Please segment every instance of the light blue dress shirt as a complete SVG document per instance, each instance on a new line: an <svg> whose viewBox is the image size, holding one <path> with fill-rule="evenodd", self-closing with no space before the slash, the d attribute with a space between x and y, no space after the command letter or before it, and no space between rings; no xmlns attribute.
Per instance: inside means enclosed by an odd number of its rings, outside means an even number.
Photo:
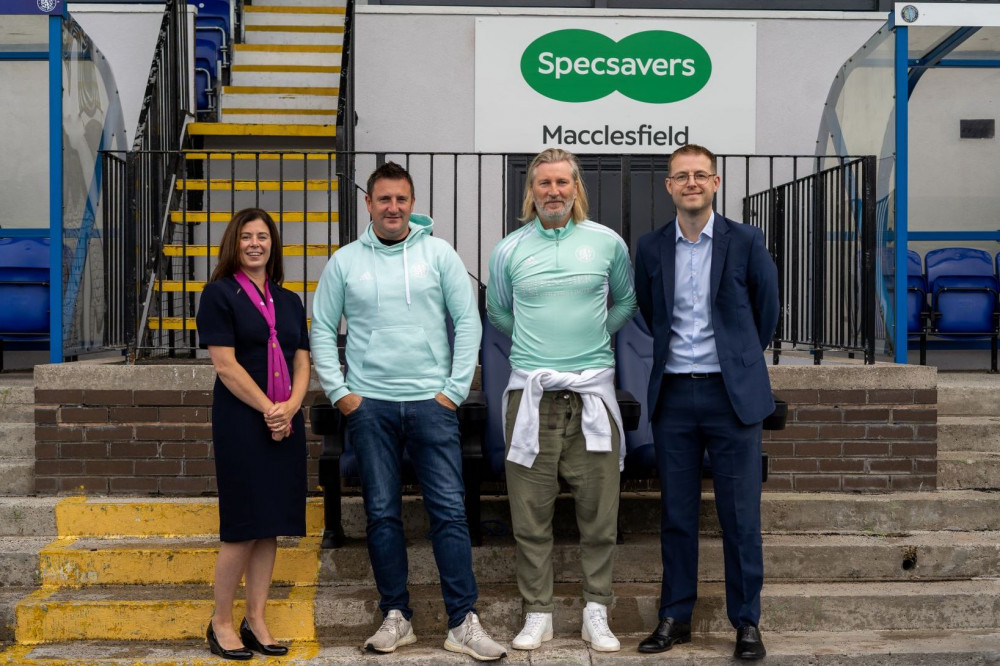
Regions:
<svg viewBox="0 0 1000 666"><path fill-rule="evenodd" d="M710 298L710 282L714 220L714 211L697 241L693 243L683 236L678 222L676 226L674 295L669 352L663 371L668 374L705 373L720 372L720 368L711 317Z"/></svg>

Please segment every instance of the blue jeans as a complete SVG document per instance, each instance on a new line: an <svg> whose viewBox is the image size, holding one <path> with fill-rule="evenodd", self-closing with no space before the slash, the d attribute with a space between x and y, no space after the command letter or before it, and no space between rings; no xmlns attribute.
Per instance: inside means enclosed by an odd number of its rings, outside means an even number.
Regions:
<svg viewBox="0 0 1000 666"><path fill-rule="evenodd" d="M398 609L408 619L412 616L407 586L408 564L402 520L402 472L404 447L408 453L420 485L430 524L429 535L439 573L449 629L458 626L474 608L478 593L471 562L471 546L464 505L461 450L457 414L433 400L398 402L363 398L361 405L347 417L347 428L351 446L356 453L367 520L367 544L383 615Z"/></svg>

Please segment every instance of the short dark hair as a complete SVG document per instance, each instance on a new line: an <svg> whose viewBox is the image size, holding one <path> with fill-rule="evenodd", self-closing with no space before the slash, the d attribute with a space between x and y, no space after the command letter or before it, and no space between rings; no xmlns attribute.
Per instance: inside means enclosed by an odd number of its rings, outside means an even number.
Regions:
<svg viewBox="0 0 1000 666"><path fill-rule="evenodd" d="M394 162L388 161L374 170L368 179L366 192L370 197L376 181L381 179L394 180L401 180L405 179L409 184L411 192L411 198L415 197L415 191L413 181L408 171L400 165Z"/></svg>
<svg viewBox="0 0 1000 666"><path fill-rule="evenodd" d="M209 281L215 281L222 278L231 276L241 269L241 261L239 248L241 230L246 224L259 219L265 223L271 237L271 251L266 267L266 273L271 280L278 284L283 283L283 271L282 246L277 226L271 216L264 210L257 208L247 208L236 212L224 231L220 242L218 255L219 259Z"/></svg>
<svg viewBox="0 0 1000 666"><path fill-rule="evenodd" d="M672 161L675 157L687 155L700 155L709 158L713 172L717 172L717 159L715 154L703 146L696 144L687 144L680 147L673 152L668 159L668 166L667 171L669 175Z"/></svg>

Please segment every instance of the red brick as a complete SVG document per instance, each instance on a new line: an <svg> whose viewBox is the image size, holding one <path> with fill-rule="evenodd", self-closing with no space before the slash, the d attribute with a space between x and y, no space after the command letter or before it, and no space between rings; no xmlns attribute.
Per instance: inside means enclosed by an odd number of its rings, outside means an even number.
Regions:
<svg viewBox="0 0 1000 666"><path fill-rule="evenodd" d="M854 408L845 410L843 420L846 422L874 422L883 423L889 421L891 414L891 410L887 408L879 407L877 408Z"/></svg>
<svg viewBox="0 0 1000 666"><path fill-rule="evenodd" d="M890 489L900 491L913 491L917 490L924 491L932 491L936 490L936 477L928 475L920 475L908 474L906 475L894 475L890 476Z"/></svg>
<svg viewBox="0 0 1000 666"><path fill-rule="evenodd" d="M203 441L212 441L212 427L210 424L206 425L194 425L188 424L184 426L184 440Z"/></svg>
<svg viewBox="0 0 1000 666"><path fill-rule="evenodd" d="M892 410L892 417L894 422L899 423L937 423L937 409L915 408L897 408Z"/></svg>
<svg viewBox="0 0 1000 666"><path fill-rule="evenodd" d="M158 479L153 477L148 477L116 476L109 480L111 493L156 493L158 490Z"/></svg>
<svg viewBox="0 0 1000 666"><path fill-rule="evenodd" d="M45 477L36 474L34 486L36 494L53 494L57 492L59 486L57 477Z"/></svg>
<svg viewBox="0 0 1000 666"><path fill-rule="evenodd" d="M915 429L913 439L918 440L926 440L937 441L938 436L937 425L918 425Z"/></svg>
<svg viewBox="0 0 1000 666"><path fill-rule="evenodd" d="M877 425L873 424L868 426L867 437L871 439L913 440L914 428L910 425L899 425L881 424Z"/></svg>
<svg viewBox="0 0 1000 666"><path fill-rule="evenodd" d="M864 472L865 460L858 458L828 458L819 460L819 472L832 473L837 472L860 473Z"/></svg>
<svg viewBox="0 0 1000 666"><path fill-rule="evenodd" d="M84 429L79 426L40 426L36 425L35 432L35 441L79 442L84 440Z"/></svg>
<svg viewBox="0 0 1000 666"><path fill-rule="evenodd" d="M163 478L159 480L159 490L165 494L188 495L195 495L206 494L210 491L209 480L207 477L192 477L187 476L183 477Z"/></svg>
<svg viewBox="0 0 1000 666"><path fill-rule="evenodd" d="M58 477L58 487L60 492L78 492L82 490L92 492L107 492L108 486L108 482L107 477L79 476L74 477Z"/></svg>
<svg viewBox="0 0 1000 666"><path fill-rule="evenodd" d="M86 390L84 393L83 404L90 405L111 406L132 405L132 390Z"/></svg>
<svg viewBox="0 0 1000 666"><path fill-rule="evenodd" d="M161 476L165 475L176 476L181 474L182 470L181 460L154 460L135 460L135 474L138 476Z"/></svg>
<svg viewBox="0 0 1000 666"><path fill-rule="evenodd" d="M63 423L106 423L108 420L108 412L107 408L86 407L63 407L59 412L59 420Z"/></svg>
<svg viewBox="0 0 1000 666"><path fill-rule="evenodd" d="M932 441L913 441L909 442L895 442L891 444L891 455L901 457L919 457L936 458L937 454L937 443Z"/></svg>
<svg viewBox="0 0 1000 666"><path fill-rule="evenodd" d="M65 476L69 475L78 476L84 474L84 464L82 460L74 459L72 460L60 459L54 460L36 460L35 467L35 474L47 476Z"/></svg>
<svg viewBox="0 0 1000 666"><path fill-rule="evenodd" d="M858 389L822 390L818 390L818 403L832 405L844 405L865 404L867 401L867 394L865 390Z"/></svg>
<svg viewBox="0 0 1000 666"><path fill-rule="evenodd" d="M937 394L937 389L920 389L914 391L914 397L913 402L916 404L932 404L936 405L938 401Z"/></svg>
<svg viewBox="0 0 1000 666"><path fill-rule="evenodd" d="M164 458L182 458L191 459L208 457L210 448L208 442L164 442L159 445L159 455Z"/></svg>
<svg viewBox="0 0 1000 666"><path fill-rule="evenodd" d="M51 442L36 442L35 447L35 456L36 460L55 459L59 457L58 444Z"/></svg>
<svg viewBox="0 0 1000 666"><path fill-rule="evenodd" d="M110 442L109 447L110 457L117 459L131 459L156 457L158 454L158 446L156 442L140 442L130 441L128 442Z"/></svg>
<svg viewBox="0 0 1000 666"><path fill-rule="evenodd" d="M781 457L794 455L794 448L795 444L791 441L782 441L773 440L764 442L763 449L772 456L776 456ZM318 458L319 454L318 453L311 457L315 457Z"/></svg>
<svg viewBox="0 0 1000 666"><path fill-rule="evenodd" d="M795 475L793 479L794 491L811 492L828 491L840 489L840 475L831 476L821 475Z"/></svg>
<svg viewBox="0 0 1000 666"><path fill-rule="evenodd" d="M130 425L113 425L111 426L92 426L86 429L86 441L130 441L134 439L134 428Z"/></svg>
<svg viewBox="0 0 1000 666"><path fill-rule="evenodd" d="M133 394L134 405L152 405L156 406L165 405L181 405L183 401L183 392L176 390L136 390Z"/></svg>
<svg viewBox="0 0 1000 666"><path fill-rule="evenodd" d="M188 476L215 476L215 462L211 459L201 459L197 460L183 460L184 470L184 474Z"/></svg>
<svg viewBox="0 0 1000 666"><path fill-rule="evenodd" d="M914 391L910 389L873 389L869 391L868 403L873 404L914 404Z"/></svg>
<svg viewBox="0 0 1000 666"><path fill-rule="evenodd" d="M184 405L207 406L211 406L213 403L213 391L185 391L182 395L182 402Z"/></svg>
<svg viewBox="0 0 1000 666"><path fill-rule="evenodd" d="M818 471L818 460L813 458L773 458L769 460L771 471L778 473L791 472L806 473L810 473Z"/></svg>
<svg viewBox="0 0 1000 666"><path fill-rule="evenodd" d="M909 458L889 458L887 459L875 459L868 461L869 467L869 471L873 473L900 472L912 472L914 468L914 460Z"/></svg>
<svg viewBox="0 0 1000 666"><path fill-rule="evenodd" d="M779 492L784 491L789 491L793 489L792 479L792 475L779 475L769 474L767 481L764 482L763 489L765 491Z"/></svg>
<svg viewBox="0 0 1000 666"><path fill-rule="evenodd" d="M772 431L772 441L777 440L816 440L818 432L818 427L814 425L796 425L788 425L784 430Z"/></svg>
<svg viewBox="0 0 1000 666"><path fill-rule="evenodd" d="M843 417L843 410L833 407L818 406L816 407L800 407L794 410L795 422L831 422L838 423L842 421Z"/></svg>
<svg viewBox="0 0 1000 666"><path fill-rule="evenodd" d="M60 444L60 457L64 459L83 459L108 458L108 444L104 442L68 442Z"/></svg>
<svg viewBox="0 0 1000 666"><path fill-rule="evenodd" d="M67 405L78 404L82 404L84 397L84 390L41 390L35 389L35 404L42 404Z"/></svg>
<svg viewBox="0 0 1000 666"><path fill-rule="evenodd" d="M162 407L159 409L160 421L167 423L200 423L209 422L211 415L211 409L203 406L198 407Z"/></svg>
<svg viewBox="0 0 1000 666"><path fill-rule="evenodd" d="M183 435L183 427L178 425L171 425L167 426L159 425L135 425L135 437L139 440L155 440L160 441L181 439Z"/></svg>
<svg viewBox="0 0 1000 666"><path fill-rule="evenodd" d="M795 443L795 456L812 456L816 457L823 456L839 456L842 451L842 446L840 441L805 441Z"/></svg>
<svg viewBox="0 0 1000 666"><path fill-rule="evenodd" d="M887 489L889 485L889 477L885 476L865 475L844 475L842 478L843 490L872 491L882 491Z"/></svg>
<svg viewBox="0 0 1000 666"><path fill-rule="evenodd" d="M90 460L84 461L86 474L93 475L99 475L112 477L119 476L131 476L134 472L134 460L113 459L115 460Z"/></svg>
<svg viewBox="0 0 1000 666"><path fill-rule="evenodd" d="M833 440L838 440L857 439L864 438L866 434L866 425L830 424L832 425L819 425L818 439Z"/></svg>
<svg viewBox="0 0 1000 666"><path fill-rule="evenodd" d="M919 474L923 474L934 475L936 478L937 468L937 459L913 459L914 471Z"/></svg>
<svg viewBox="0 0 1000 666"><path fill-rule="evenodd" d="M58 409L54 408L36 407L34 411L34 422L37 424L56 424L57 422Z"/></svg>
<svg viewBox="0 0 1000 666"><path fill-rule="evenodd" d="M213 476L208 479L208 493L218 493L216 478Z"/></svg>
<svg viewBox="0 0 1000 666"><path fill-rule="evenodd" d="M872 456L888 456L890 449L890 445L888 442L876 441L847 441L842 443L843 451L844 457Z"/></svg>
<svg viewBox="0 0 1000 666"><path fill-rule="evenodd" d="M814 389L803 389L799 390L778 390L774 391L774 396L779 399L783 400L791 405L808 404L816 404L818 401L818 392Z"/></svg>
<svg viewBox="0 0 1000 666"><path fill-rule="evenodd" d="M159 410L155 407L111 407L109 411L109 421L115 423L155 423L159 421Z"/></svg>

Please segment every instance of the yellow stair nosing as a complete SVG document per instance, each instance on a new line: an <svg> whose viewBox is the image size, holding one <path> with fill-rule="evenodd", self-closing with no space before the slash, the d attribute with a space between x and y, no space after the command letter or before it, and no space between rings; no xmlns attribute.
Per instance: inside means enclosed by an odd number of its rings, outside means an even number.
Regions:
<svg viewBox="0 0 1000 666"><path fill-rule="evenodd" d="M301 242L283 245L283 256L301 257L304 252L306 256L330 256L340 248L337 244L309 243L304 246ZM205 257L207 252L213 257L218 255L218 247L213 245L209 248L202 244L164 244L162 249L165 256L176 257Z"/></svg>
<svg viewBox="0 0 1000 666"><path fill-rule="evenodd" d="M269 13L314 14L322 14L333 15L342 14L346 15L346 7L327 7L305 6L286 6L264 5L248 5L244 7L244 13Z"/></svg>
<svg viewBox="0 0 1000 666"><path fill-rule="evenodd" d="M213 178L209 181L202 179L176 179L176 190L186 190L203 191L208 189L215 190L252 191L325 191L338 189L338 181L325 179L310 179L305 181L300 179L274 180L266 180Z"/></svg>
<svg viewBox="0 0 1000 666"><path fill-rule="evenodd" d="M340 66L313 65L274 65L253 64L249 65L231 65L231 72L259 72L266 73L270 72L281 73L338 73L342 70Z"/></svg>
<svg viewBox="0 0 1000 666"><path fill-rule="evenodd" d="M227 136L295 136L336 137L336 125L269 124L194 122L187 125L188 133L192 135Z"/></svg>
<svg viewBox="0 0 1000 666"><path fill-rule="evenodd" d="M295 95L303 95L326 96L335 97L339 95L339 87L331 87L327 86L317 87L290 86L286 87L280 86L223 86L222 90L223 94L261 94L280 95L284 94Z"/></svg>
<svg viewBox="0 0 1000 666"><path fill-rule="evenodd" d="M343 45L325 45L271 44L253 44L239 43L233 45L235 51L260 52L269 52L282 53L286 52L301 53L340 53L343 49Z"/></svg>
<svg viewBox="0 0 1000 666"><path fill-rule="evenodd" d="M172 292L197 293L203 290L206 283L204 280L158 280L153 283L155 290L162 292ZM291 291L300 292L304 291L309 292L315 292L318 281L312 280L304 282L301 280L285 280L282 286Z"/></svg>
<svg viewBox="0 0 1000 666"><path fill-rule="evenodd" d="M147 323L150 330L175 330L196 331L197 329L195 318L192 316L186 319L179 317L150 317ZM311 326L311 318L307 318L307 327Z"/></svg>
<svg viewBox="0 0 1000 666"><path fill-rule="evenodd" d="M301 153L274 153L238 151L223 152L185 151L185 159L194 160L214 159L227 160L252 160L256 159L267 160L275 160L282 159L286 161L300 161L304 157L310 160L315 160L335 162L337 153L320 151Z"/></svg>
<svg viewBox="0 0 1000 666"><path fill-rule="evenodd" d="M319 212L309 211L303 216L302 211L286 211L283 216L277 212L268 211L277 224L282 222L291 224L308 223L334 224L339 222L339 215L337 211L327 212ZM233 213L226 211L213 211L210 216L203 211L189 211L186 216L180 211L171 211L171 222L179 224L190 223L213 223L228 224L232 217Z"/></svg>
<svg viewBox="0 0 1000 666"><path fill-rule="evenodd" d="M260 26L252 25L246 25L243 30L251 32L304 32L327 33L344 33L344 26L312 26L290 25L264 25Z"/></svg>
<svg viewBox="0 0 1000 666"><path fill-rule="evenodd" d="M336 116L336 109L305 109L253 108L239 107L227 108L225 107L221 109L222 114L249 115L289 115L312 116Z"/></svg>

